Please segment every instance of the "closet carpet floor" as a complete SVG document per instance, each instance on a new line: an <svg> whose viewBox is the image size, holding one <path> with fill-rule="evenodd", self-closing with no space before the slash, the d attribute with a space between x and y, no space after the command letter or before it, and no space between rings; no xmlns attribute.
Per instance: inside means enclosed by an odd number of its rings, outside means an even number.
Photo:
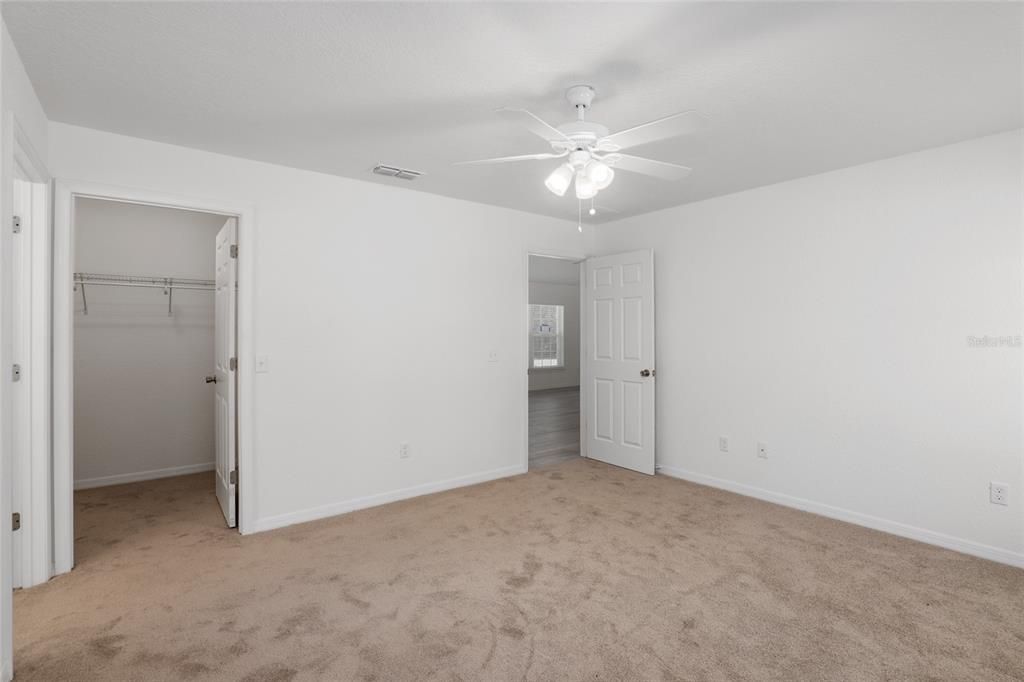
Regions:
<svg viewBox="0 0 1024 682"><path fill-rule="evenodd" d="M1024 571L664 476L648 477L582 458L528 474L245 537L223 527L210 475L203 474L76 493L77 568L71 573L15 595L15 662L18 682L30 680L266 680L999 680L1024 679Z"/></svg>

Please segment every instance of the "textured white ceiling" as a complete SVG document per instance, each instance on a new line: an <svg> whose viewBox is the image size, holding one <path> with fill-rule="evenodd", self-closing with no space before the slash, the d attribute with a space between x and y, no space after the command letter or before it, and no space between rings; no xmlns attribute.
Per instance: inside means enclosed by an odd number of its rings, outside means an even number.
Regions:
<svg viewBox="0 0 1024 682"><path fill-rule="evenodd" d="M682 110L699 109L713 126L700 136L637 149L638 153L695 167L690 178L677 184L621 173L599 202L617 211L596 218L617 218L1022 126L1024 4L1018 3L473 3L3 3L3 15L49 116L57 121L571 219L576 217L575 200L551 196L541 184L553 163L533 162L497 167L454 167L452 161L547 150L541 140L492 114L496 106L524 106L557 124L573 118L561 95L566 86L586 81L599 91L590 117L616 130ZM379 162L421 170L427 175L412 183L370 175L369 169Z"/></svg>

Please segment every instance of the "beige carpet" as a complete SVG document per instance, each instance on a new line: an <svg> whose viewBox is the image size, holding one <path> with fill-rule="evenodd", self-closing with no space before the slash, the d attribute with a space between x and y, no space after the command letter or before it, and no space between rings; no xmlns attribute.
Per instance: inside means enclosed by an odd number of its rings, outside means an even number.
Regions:
<svg viewBox="0 0 1024 682"><path fill-rule="evenodd" d="M662 680L770 679L781 680L1024 679L1024 571L665 477L649 477L578 459L534 473L245 538L223 528L207 474L84 492L76 495L78 566L72 574L16 595L17 680Z"/></svg>

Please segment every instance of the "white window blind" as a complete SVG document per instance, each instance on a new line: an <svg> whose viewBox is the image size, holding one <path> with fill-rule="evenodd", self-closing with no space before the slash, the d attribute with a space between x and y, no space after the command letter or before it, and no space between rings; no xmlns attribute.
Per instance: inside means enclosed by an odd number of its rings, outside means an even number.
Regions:
<svg viewBox="0 0 1024 682"><path fill-rule="evenodd" d="M560 368L564 366L564 332L563 328L564 314L564 306L560 305L538 304L530 304L530 334L531 368Z"/></svg>

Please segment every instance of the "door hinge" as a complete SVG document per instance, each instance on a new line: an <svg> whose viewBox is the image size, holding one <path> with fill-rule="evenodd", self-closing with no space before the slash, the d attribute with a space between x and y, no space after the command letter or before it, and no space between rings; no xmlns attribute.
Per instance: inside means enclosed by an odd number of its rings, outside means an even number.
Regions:
<svg viewBox="0 0 1024 682"><path fill-rule="evenodd" d="M237 470L234 470L230 472L229 477L229 482L232 486L237 484Z"/></svg>
<svg viewBox="0 0 1024 682"><path fill-rule="evenodd" d="M17 234L21 233L21 220L20 216L12 216L12 221L13 233Z"/></svg>
<svg viewBox="0 0 1024 682"><path fill-rule="evenodd" d="M230 257L233 258L237 259L238 255L238 245L236 244L232 244L230 248Z"/></svg>
<svg viewBox="0 0 1024 682"><path fill-rule="evenodd" d="M234 372L237 368L237 358L235 357L231 357L229 361L229 369Z"/></svg>
<svg viewBox="0 0 1024 682"><path fill-rule="evenodd" d="M13 382L17 382L21 380L22 369L20 364L12 364L12 374L11 378Z"/></svg>
<svg viewBox="0 0 1024 682"><path fill-rule="evenodd" d="M15 531L20 530L21 526L21 514L15 511L12 515L12 530Z"/></svg>

